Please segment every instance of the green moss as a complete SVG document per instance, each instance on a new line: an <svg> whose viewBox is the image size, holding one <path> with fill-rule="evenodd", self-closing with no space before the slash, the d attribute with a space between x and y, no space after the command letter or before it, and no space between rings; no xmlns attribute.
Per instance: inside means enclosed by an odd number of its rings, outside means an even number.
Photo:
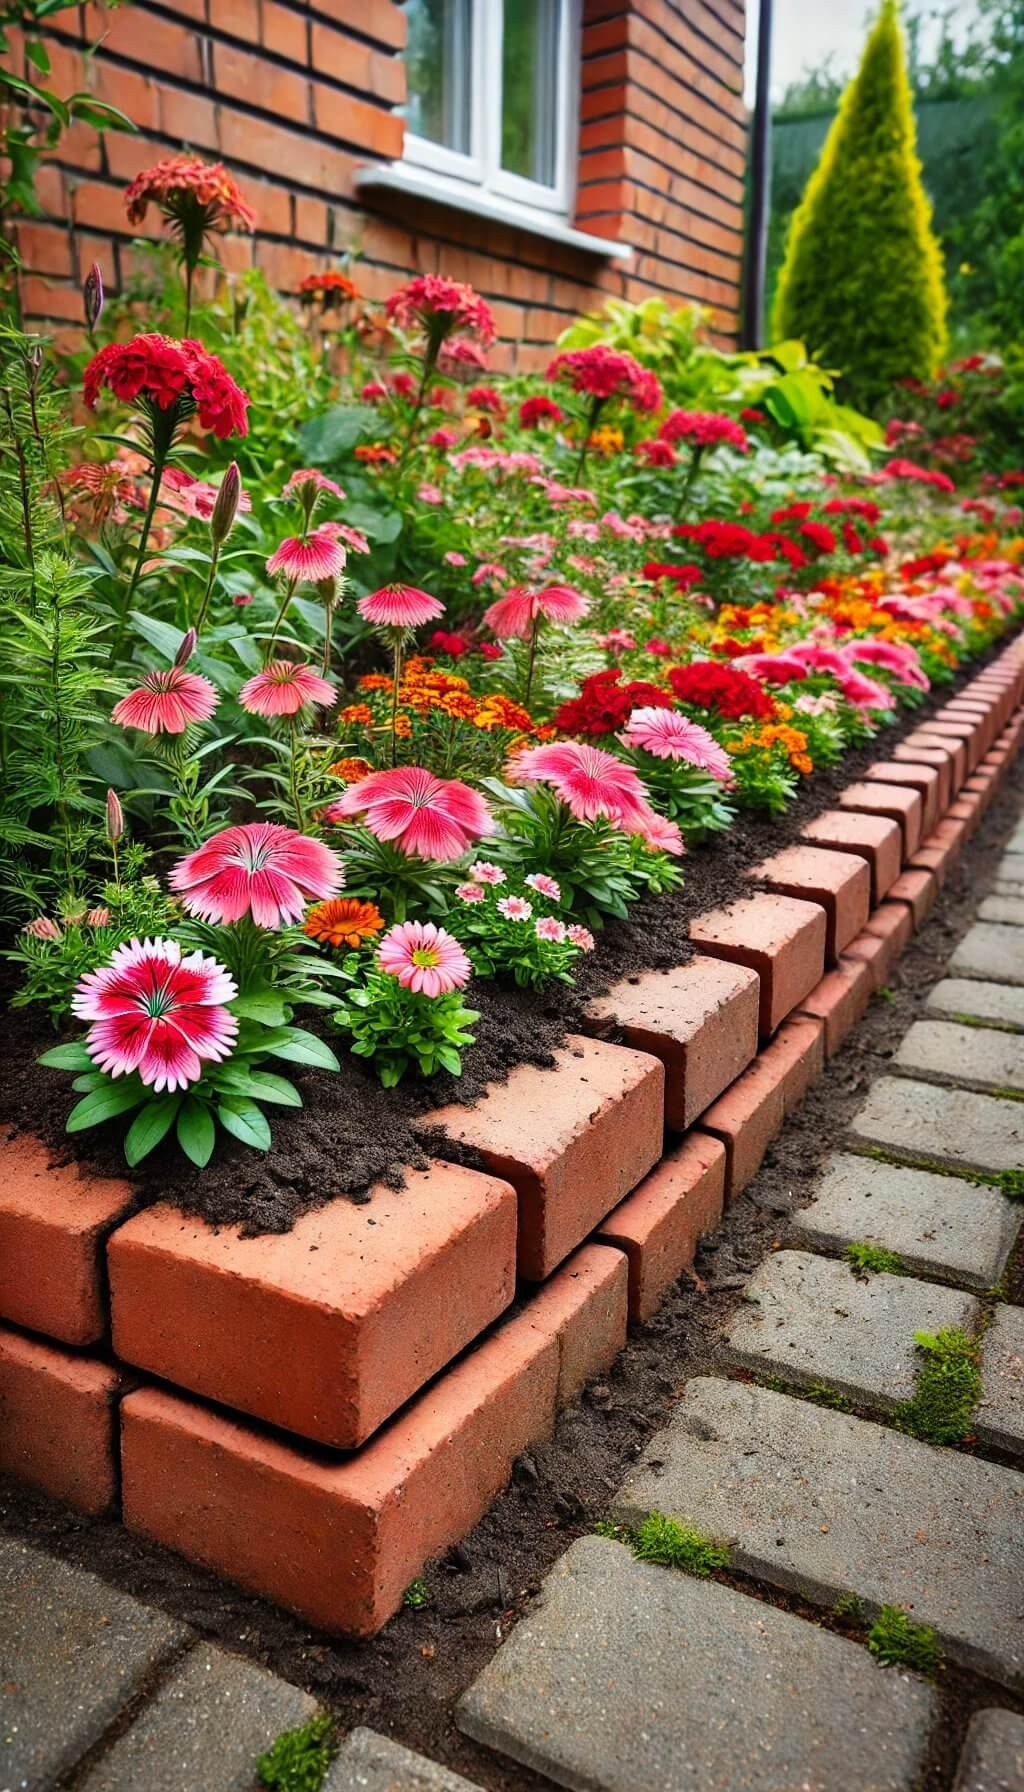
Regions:
<svg viewBox="0 0 1024 1792"><path fill-rule="evenodd" d="M1011 1086L996 1086L991 1089L992 1096L1002 1099L1020 1102L1024 1102L1024 1091Z"/></svg>
<svg viewBox="0 0 1024 1792"><path fill-rule="evenodd" d="M930 203L923 187L903 38L895 0L885 0L869 34L858 72L846 88L817 165L791 222L774 311L775 336L802 339L816 358L843 372L843 397L868 410L904 377L932 378L946 348L946 297L940 248L932 228Z"/></svg>
<svg viewBox="0 0 1024 1792"><path fill-rule="evenodd" d="M260 1785L274 1792L318 1792L326 1776L336 1749L332 1717L321 1713L300 1727L282 1733L257 1762L256 1776Z"/></svg>
<svg viewBox="0 0 1024 1792"><path fill-rule="evenodd" d="M428 1587L422 1577L418 1577L405 1589L402 1602L405 1606L416 1609L423 1607L430 1603L430 1595Z"/></svg>
<svg viewBox="0 0 1024 1792"><path fill-rule="evenodd" d="M852 1154L898 1167L918 1169L965 1181L974 1186L988 1186L997 1188L1011 1200L1024 1201L1024 1170L1013 1169L992 1173L985 1173L907 1151L899 1151L853 1141L845 1147Z"/></svg>
<svg viewBox="0 0 1024 1792"><path fill-rule="evenodd" d="M1001 1190L1006 1197L1014 1201L1024 1201L1024 1170L1018 1169L1009 1169L998 1173L990 1179L993 1185Z"/></svg>
<svg viewBox="0 0 1024 1792"><path fill-rule="evenodd" d="M703 1578L713 1571L729 1566L731 1552L728 1546L709 1537L694 1526L659 1513L650 1513L637 1527L600 1520L595 1527L595 1533L622 1542L631 1547L636 1558L666 1566Z"/></svg>
<svg viewBox="0 0 1024 1792"><path fill-rule="evenodd" d="M896 997L895 991L891 988L887 986L880 986L875 993L877 998L882 1001L888 1003L895 1001Z"/></svg>
<svg viewBox="0 0 1024 1792"><path fill-rule="evenodd" d="M867 1634L868 1648L882 1666L906 1666L932 1679L942 1664L942 1654L933 1628L915 1623L897 1606L885 1605Z"/></svg>
<svg viewBox="0 0 1024 1792"><path fill-rule="evenodd" d="M1024 1033L1024 1029L1010 1022L984 1018L964 1013L952 1013L949 1019L963 1026L993 1030L1015 1034Z"/></svg>
<svg viewBox="0 0 1024 1792"><path fill-rule="evenodd" d="M844 1259L859 1273L879 1273L900 1274L904 1271L903 1262L897 1254L883 1247L867 1241L850 1243L843 1252Z"/></svg>
<svg viewBox="0 0 1024 1792"><path fill-rule="evenodd" d="M897 1428L923 1440L939 1444L957 1444L969 1435L974 1411L981 1394L981 1380L978 1366L980 1353L977 1343L961 1330L952 1327L934 1334L919 1332L914 1335L919 1356L915 1392L910 1400L899 1405L893 1415L893 1423Z"/></svg>
<svg viewBox="0 0 1024 1792"><path fill-rule="evenodd" d="M855 1622L861 1622L864 1616L862 1602L858 1596L852 1593L845 1593L840 1595L833 1605L833 1614L839 1620Z"/></svg>

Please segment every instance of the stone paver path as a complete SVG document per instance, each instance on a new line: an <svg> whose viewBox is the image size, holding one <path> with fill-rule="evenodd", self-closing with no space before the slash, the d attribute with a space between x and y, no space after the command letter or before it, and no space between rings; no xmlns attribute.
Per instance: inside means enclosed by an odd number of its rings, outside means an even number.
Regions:
<svg viewBox="0 0 1024 1792"><path fill-rule="evenodd" d="M1024 825L999 869L1001 890L955 951L950 968L853 1119L848 1148L833 1152L813 1198L748 1282L719 1354L720 1371L691 1379L668 1427L652 1439L610 1505L617 1534L579 1540L552 1570L530 1611L464 1697L457 1720L469 1735L568 1788L622 1792L917 1792L935 1733L937 1693L920 1674L877 1665L867 1648L778 1606L779 1597L860 1610L865 1628L888 1606L931 1630L945 1657L987 1677L992 1707L978 1712L942 1782L952 1792L1024 1792L1024 1719L999 1707L999 1688L1024 1691L1024 1475L1012 1462L1024 1458L1024 1309L998 1301L1024 1214L993 1179L1024 1164L1024 1054ZM945 1332L977 1340L982 1390L965 1450L910 1436L904 1404L916 1395L925 1358L914 1337ZM728 1550L729 1579L703 1579L634 1557L628 1541L652 1513L675 1521ZM896 1258L885 1273L857 1273L842 1254L857 1243L881 1246Z"/></svg>

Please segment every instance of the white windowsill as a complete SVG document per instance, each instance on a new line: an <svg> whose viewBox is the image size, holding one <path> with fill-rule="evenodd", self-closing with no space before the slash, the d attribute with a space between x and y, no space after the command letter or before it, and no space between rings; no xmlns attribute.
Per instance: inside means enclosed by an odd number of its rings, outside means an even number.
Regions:
<svg viewBox="0 0 1024 1792"><path fill-rule="evenodd" d="M519 229L602 259L618 261L631 260L633 252L631 246L572 227L558 217L452 180L406 163L387 163L357 170L353 179L359 192L388 191L443 205Z"/></svg>

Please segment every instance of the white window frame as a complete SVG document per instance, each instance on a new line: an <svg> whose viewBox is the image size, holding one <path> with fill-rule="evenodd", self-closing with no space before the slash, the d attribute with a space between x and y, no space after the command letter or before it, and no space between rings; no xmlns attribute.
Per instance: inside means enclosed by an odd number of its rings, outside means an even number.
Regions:
<svg viewBox="0 0 1024 1792"><path fill-rule="evenodd" d="M549 187L501 168L502 106L502 31L505 5L515 6L517 0L470 0L473 16L470 80L470 153L463 154L406 130L402 160L430 172L452 188L454 202L467 190L501 199L526 213L539 212L569 220L575 200L578 127L579 49L581 25L580 0L560 0L556 79L554 84L556 184Z"/></svg>

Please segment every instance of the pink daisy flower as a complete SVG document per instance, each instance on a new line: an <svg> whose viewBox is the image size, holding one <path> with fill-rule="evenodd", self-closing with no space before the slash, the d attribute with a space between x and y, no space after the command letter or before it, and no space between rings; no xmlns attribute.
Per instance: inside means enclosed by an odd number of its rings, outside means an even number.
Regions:
<svg viewBox="0 0 1024 1792"><path fill-rule="evenodd" d="M555 902L561 901L561 888L557 881L548 874L536 873L525 876L524 882L538 893Z"/></svg>
<svg viewBox="0 0 1024 1792"><path fill-rule="evenodd" d="M444 615L444 605L431 595L415 587L395 583L385 587L359 600L356 608L363 619L375 626L402 629L415 629Z"/></svg>
<svg viewBox="0 0 1024 1792"><path fill-rule="evenodd" d="M463 903L471 905L481 903L486 900L486 891L481 885L473 883L464 883L457 886L455 894Z"/></svg>
<svg viewBox="0 0 1024 1792"><path fill-rule="evenodd" d="M381 969L397 978L402 987L433 998L463 987L469 979L472 967L460 943L451 935L434 924L408 921L392 927L381 941L378 958Z"/></svg>
<svg viewBox="0 0 1024 1792"><path fill-rule="evenodd" d="M112 712L112 720L124 727L131 727L150 733L182 734L190 724L208 720L217 708L218 696L212 681L176 665L166 670L156 670L145 675L140 685L117 703Z"/></svg>
<svg viewBox="0 0 1024 1792"><path fill-rule="evenodd" d="M187 913L222 924L234 923L250 912L255 924L274 930L300 920L307 900L336 896L344 881L343 866L337 854L321 842L279 824L260 822L233 826L223 830L179 862L169 874L170 887L180 893Z"/></svg>
<svg viewBox="0 0 1024 1792"><path fill-rule="evenodd" d="M682 760L704 771L723 784L731 783L733 776L730 759L708 730L671 710L655 707L634 709L620 738L627 746L643 750L660 759Z"/></svg>
<svg viewBox="0 0 1024 1792"><path fill-rule="evenodd" d="M498 900L496 905L499 912L507 919L515 921L524 921L530 919L533 913L532 904L525 898L514 896L508 896Z"/></svg>
<svg viewBox="0 0 1024 1792"><path fill-rule="evenodd" d="M477 860L470 867L470 876L478 885L499 886L507 881L506 874L502 868L492 862Z"/></svg>
<svg viewBox="0 0 1024 1792"><path fill-rule="evenodd" d="M543 782L548 784L577 820L585 822L606 818L629 831L637 831L636 825L648 809L646 788L634 769L607 751L580 742L559 742L526 749L517 755L509 769L516 782Z"/></svg>
<svg viewBox="0 0 1024 1792"><path fill-rule="evenodd" d="M558 626L569 626L581 621L589 612L589 603L585 597L570 586L551 585L535 591L524 587L513 587L486 611L484 621L499 638L529 639L538 616Z"/></svg>
<svg viewBox="0 0 1024 1792"><path fill-rule="evenodd" d="M72 1001L73 1013L93 1022L84 1042L95 1063L113 1079L136 1070L144 1084L160 1092L186 1088L203 1075L203 1061L218 1062L230 1056L238 1033L238 1022L225 1005L239 993L230 975L215 959L197 951L183 957L178 942L165 939L133 940L116 948L109 965L82 977Z"/></svg>
<svg viewBox="0 0 1024 1792"><path fill-rule="evenodd" d="M335 701L336 693L334 683L314 672L310 666L279 659L272 661L259 673L246 682L239 694L240 705L250 713L266 717L293 716L309 703L328 707Z"/></svg>
<svg viewBox="0 0 1024 1792"><path fill-rule="evenodd" d="M294 537L285 538L266 562L266 569L272 576L281 573L290 579L314 582L341 575L345 564L345 553L335 537L334 531L323 525L309 534L305 539Z"/></svg>
<svg viewBox="0 0 1024 1792"><path fill-rule="evenodd" d="M371 773L351 786L322 812L328 821L346 821L362 814L366 828L379 840L393 842L402 853L440 862L459 859L475 839L494 829L489 809L476 791L460 780L441 780L421 767L401 767Z"/></svg>
<svg viewBox="0 0 1024 1792"><path fill-rule="evenodd" d="M567 937L566 925L555 917L541 917L535 922L534 929L536 938L555 943L564 943Z"/></svg>
<svg viewBox="0 0 1024 1792"><path fill-rule="evenodd" d="M577 924L568 926L567 933L568 940L581 951L589 952L595 949L596 942L593 934L584 926Z"/></svg>

